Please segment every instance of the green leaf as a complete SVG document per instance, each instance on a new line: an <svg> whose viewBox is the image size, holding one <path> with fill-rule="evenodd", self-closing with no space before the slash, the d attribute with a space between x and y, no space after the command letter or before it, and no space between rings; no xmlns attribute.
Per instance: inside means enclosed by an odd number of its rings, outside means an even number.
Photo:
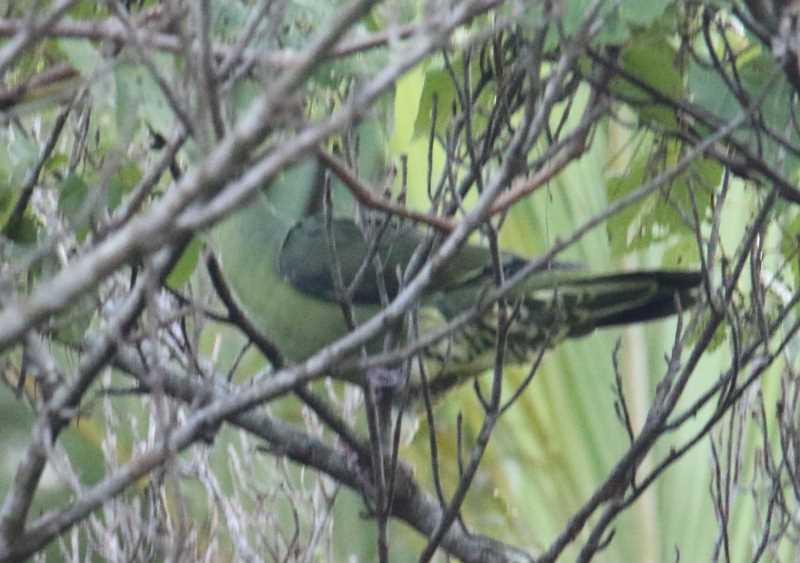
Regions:
<svg viewBox="0 0 800 563"><path fill-rule="evenodd" d="M671 0L624 0L620 8L623 19L627 22L639 25L647 25L651 23L663 14L668 5L672 4Z"/></svg>
<svg viewBox="0 0 800 563"><path fill-rule="evenodd" d="M77 298L67 310L59 315L55 321L55 328L54 332L58 341L65 343L80 344L83 340L94 316L96 304L96 296L91 293L87 293Z"/></svg>
<svg viewBox="0 0 800 563"><path fill-rule="evenodd" d="M800 139L795 127L786 127L794 121L794 91L770 53L757 52L737 68L737 83L740 87L739 98L720 77L719 73L709 72L703 65L691 62L688 71L688 86L694 102L723 121L731 121L750 109L742 106L757 105L757 118L763 120L767 126L787 137L790 142L796 145ZM751 127L741 127L733 136L755 154L761 155L783 174L790 175L800 168L800 159L785 150L780 143L760 133L755 133ZM711 134L708 127L698 124L700 134ZM727 67L726 71L730 75L732 70Z"/></svg>
<svg viewBox="0 0 800 563"><path fill-rule="evenodd" d="M240 80L235 83L232 89L229 99L232 116L234 120L245 114L253 102L262 92L262 87L256 81L250 80Z"/></svg>
<svg viewBox="0 0 800 563"><path fill-rule="evenodd" d="M780 245L782 257L790 263L795 287L800 283L800 214L796 214L785 226L782 230L783 234Z"/></svg>
<svg viewBox="0 0 800 563"><path fill-rule="evenodd" d="M85 20L100 16L107 16L108 14L106 9L104 9L104 4L91 0L80 0L73 3L68 12L69 16L72 18Z"/></svg>
<svg viewBox="0 0 800 563"><path fill-rule="evenodd" d="M619 6L612 3L608 3L600 8L602 26L593 39L594 44L599 45L614 44L618 45L624 43L630 37L630 27L622 19ZM593 0L571 0L563 3L563 13L561 22L564 33L571 36L576 34L584 24L588 10ZM554 26L549 26L546 46L548 50L557 48L560 41L561 34L555 31ZM529 21L538 16L540 22L542 17L536 12L534 12L524 19Z"/></svg>
<svg viewBox="0 0 800 563"><path fill-rule="evenodd" d="M231 2L227 1L221 2L218 0L211 3L212 10L211 21L211 30L213 37L224 42L231 43L236 40L237 36L245 26L247 22L249 10L243 5L237 2Z"/></svg>
<svg viewBox="0 0 800 563"><path fill-rule="evenodd" d="M382 123L375 119L367 119L358 124L357 133L359 150L358 155L358 171L360 177L372 183L382 182L386 171L386 152L387 142Z"/></svg>
<svg viewBox="0 0 800 563"><path fill-rule="evenodd" d="M63 152L55 152L46 161L44 166L44 170L48 172L52 172L59 171L65 168L69 163L69 159L68 155Z"/></svg>
<svg viewBox="0 0 800 563"><path fill-rule="evenodd" d="M694 266L700 262L697 243L693 238L687 236L682 238L676 243L669 247L664 253L662 257L662 266L669 268L680 269L685 269Z"/></svg>
<svg viewBox="0 0 800 563"><path fill-rule="evenodd" d="M115 84L114 115L116 128L123 139L130 139L138 126L138 111L139 101L136 92L136 76L135 71L131 65L125 64L121 64L116 67L113 73Z"/></svg>
<svg viewBox="0 0 800 563"><path fill-rule="evenodd" d="M132 162L128 162L117 170L117 172L109 181L107 201L109 209L113 210L117 208L121 202L123 197L134 188L141 179L142 175L141 171L136 163Z"/></svg>
<svg viewBox="0 0 800 563"><path fill-rule="evenodd" d="M76 231L76 235L79 240L83 240L88 232L87 219L88 214L85 208L86 201L88 194L88 186L80 176L76 175L70 175L61 183L58 206L59 210L65 216Z"/></svg>
<svg viewBox="0 0 800 563"><path fill-rule="evenodd" d="M621 256L631 248L632 240L638 237L642 238L646 235L642 231L643 227L637 219L645 202L641 201L633 205L629 206L613 216L607 221L606 225L612 256ZM625 175L610 179L607 183L607 190L609 202L620 199L641 185L645 177L645 163L643 159L637 159Z"/></svg>
<svg viewBox="0 0 800 563"><path fill-rule="evenodd" d="M694 237L694 229L690 222L694 218L693 205L699 220L705 219L711 208L711 195L721 179L722 169L718 163L704 159L692 163L685 173L657 192L611 217L606 225L613 256L620 256L632 250L643 249L656 242L666 241L675 235L686 237ZM645 158L638 158L626 174L608 181L607 186L609 201L614 201L637 189L649 178L659 173L662 169L647 162ZM665 166L673 166L680 156L677 144L668 150ZM697 257L687 253L684 246L682 256L687 259ZM678 260L678 255L671 255L670 260Z"/></svg>
<svg viewBox="0 0 800 563"><path fill-rule="evenodd" d="M189 281L197 266L202 246L202 241L194 237L184 250L181 256L171 271L166 280L166 284L171 288L176 290L181 288Z"/></svg>
<svg viewBox="0 0 800 563"><path fill-rule="evenodd" d="M9 152L12 162L16 168L17 177L21 178L27 175L28 169L38 160L40 148L36 140L27 135L17 135L9 147Z"/></svg>
<svg viewBox="0 0 800 563"><path fill-rule="evenodd" d="M623 49L621 58L623 68L639 82L660 95L677 100L683 96L683 79L675 64L677 53L665 37L659 34L642 33ZM674 129L678 124L672 109L663 105L645 88L623 78L612 80L612 89L618 94L624 97L638 113L641 120L645 122L653 122L667 129Z"/></svg>
<svg viewBox="0 0 800 563"><path fill-rule="evenodd" d="M59 49L66 57L72 67L78 70L84 78L90 78L103 61L103 57L90 41L80 39L58 39L56 42Z"/></svg>
<svg viewBox="0 0 800 563"><path fill-rule="evenodd" d="M459 104L458 92L454 83L463 84L464 80L464 65L462 56L455 56L450 59L450 71L447 67L443 58L429 64L425 71L424 85L419 99L419 103L414 126L414 135L429 138L435 98L436 120L435 127L437 132L441 132L451 119L454 104ZM484 112L480 109L486 109L486 114L490 113L495 98L492 86L482 88L476 104L479 110L472 112L472 126L474 130L478 131L485 127L486 119ZM471 58L470 67L470 74L473 78L480 75L478 56Z"/></svg>
<svg viewBox="0 0 800 563"><path fill-rule="evenodd" d="M395 153L405 152L408 145L413 139L420 108L420 103L425 82L425 74L424 65L418 65L398 80L395 86L394 101L394 129L390 144Z"/></svg>
<svg viewBox="0 0 800 563"><path fill-rule="evenodd" d="M128 63L121 63L116 66L113 73L116 90L116 95L114 100L115 120L118 129L123 138L128 138L142 122L149 124L161 132L169 132L175 127L175 117L160 89L147 69L139 65ZM170 55L159 54L152 58L163 75L168 76L176 72L173 59Z"/></svg>
<svg viewBox="0 0 800 563"><path fill-rule="evenodd" d="M16 199L14 190L6 183L0 180L0 218L3 224L8 219L15 205Z"/></svg>
<svg viewBox="0 0 800 563"><path fill-rule="evenodd" d="M599 32L595 38L595 44L604 45L618 45L622 44L629 39L631 32L630 26L626 25L621 16L619 9L615 7L605 16L603 25Z"/></svg>
<svg viewBox="0 0 800 563"><path fill-rule="evenodd" d="M12 223L6 223L3 229L3 235L13 242L22 245L32 245L37 241L38 233L38 224L36 220L32 215L30 211L26 211L19 220Z"/></svg>
<svg viewBox="0 0 800 563"><path fill-rule="evenodd" d="M414 126L414 135L425 136L430 134L431 123L434 107L436 111L436 120L435 127L438 132L446 125L450 117L452 105L457 99L457 94L451 76L447 70L438 65L433 65L425 71L424 84L420 98ZM453 62L454 67L459 63Z"/></svg>
<svg viewBox="0 0 800 563"><path fill-rule="evenodd" d="M30 169L35 163L39 156L39 150L33 139L25 135L15 135L10 138L4 138L6 151L0 151L0 222L3 234L11 240L20 244L30 244L36 241L37 233L37 224L30 211L26 210L24 214L11 224L8 221L20 197L22 184Z"/></svg>
<svg viewBox="0 0 800 563"><path fill-rule="evenodd" d="M706 220L711 210L712 194L721 181L722 168L719 163L706 159L702 159L691 164L686 173L682 174L663 193L669 201L665 204L657 206L652 215L645 219L666 228L666 234L679 233L693 234L693 230L686 220L696 214L701 221ZM675 150L677 146L673 145L670 157L670 163L674 164L680 158L680 154Z"/></svg>

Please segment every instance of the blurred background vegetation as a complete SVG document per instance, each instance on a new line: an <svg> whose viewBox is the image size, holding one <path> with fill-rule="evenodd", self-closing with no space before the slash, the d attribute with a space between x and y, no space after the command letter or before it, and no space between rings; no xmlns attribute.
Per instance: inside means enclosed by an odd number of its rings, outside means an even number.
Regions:
<svg viewBox="0 0 800 563"><path fill-rule="evenodd" d="M213 148L196 61L185 57L197 32L196 8L187 2L42 2L22 0L0 8L0 54L11 52L25 18L69 6L10 60L2 56L0 218L3 228L3 301L13 289L23 296L101 240L131 205L145 176L169 149L183 123L164 90L176 92L196 130L178 145L172 174L162 173L133 215L148 210ZM774 43L784 40L789 54L795 13L789 4L765 2L774 18L759 20L750 4L731 1L600 1L600 28L574 63L575 86L549 112L550 131L572 131L587 110L601 56L639 83L612 76L602 96L611 107L593 127L583 152L540 189L515 204L502 220L500 247L526 257L539 256L598 213L677 162L712 129L678 110L683 100L725 124L757 100L757 119L734 138L793 186L797 180L796 90ZM327 476L296 464L234 426L223 425L211 442L186 449L171 464L138 480L40 552L40 560L377 561L376 528L359 495ZM548 351L531 387L499 422L460 514L469 529L538 555L550 546L631 444L616 410L615 374L620 374L634 430L643 426L675 341L675 318L641 326L599 331ZM765 529L778 525L765 519L767 487L787 486L783 510L796 519L794 483L765 480L764 451L788 451L779 423L799 349L795 339L722 421L662 475L613 523L614 539L593 557L598 561L754 561ZM544 32L542 77L552 74L561 46L579 33L591 6L588 1L488 3L454 31L446 45L411 65L362 117L319 145L346 158L359 177L424 213L429 211L428 177L445 173L447 139L469 68L477 79L492 45L531 44ZM154 332L177 355L190 342L201 373L227 374L242 387L270 364L237 329L202 313L221 310L204 268L204 252L218 253L232 288L258 287L260 202L268 200L288 218L303 218L319 184L319 162L311 150L278 175L247 208L193 237L134 336L143 355ZM670 183L596 227L559 257L598 272L653 268L700 269L699 229L707 237L717 208L721 253L732 260L767 191L763 169L741 171L711 152ZM85 490L158 441L160 424L179 425L194 407L143 393L127 374L108 367L85 396L51 453L29 517L68 507ZM276 150L304 128L342 109L370 79L397 62L416 40L402 34L461 5L396 0L378 4L352 26L345 40L362 47L318 64L254 154ZM245 52L248 59L217 85L225 122L235 125L284 69L274 61L298 53L343 10L344 2L210 0L210 41L224 55L256 21ZM77 368L90 334L101 329L149 258L143 254L45 324L46 347L67 379ZM0 386L0 497L9 491L45 398L27 367L24 345L3 349L4 386ZM451 494L459 479L458 440L472 446L485 416L471 385L463 385L438 401L435 409L443 486ZM797 292L800 219L794 202L780 197L761 243L764 266L790 296ZM728 369L737 340L724 326L694 371L677 410L691 406ZM407 418L399 454L422 486L431 491L430 430L420 407ZM266 406L270 413L335 446L337 438L295 397L285 397ZM713 402L655 444L638 468L644 473L699 431L715 408ZM366 431L358 392L328 380L314 385L359 430ZM403 523L391 522L391 561L416 561L427 540ZM796 560L796 523L787 518L770 532L770 548L761 560ZM332 179L334 214L353 217L357 206L349 187ZM744 279L732 306L749 315L752 281ZM474 106L487 113L499 95L493 82L480 95ZM714 510L717 486L730 501L731 514L724 519ZM560 557L575 560L588 538L586 529ZM508 366L509 388L524 380L529 366ZM642 84L676 103L636 102L648 91ZM125 34L127 24L152 32L137 43ZM32 173L31 204L15 213ZM685 220L693 204L702 219L697 230ZM720 79L719 67L736 76L738 91ZM528 157L544 155L552 139L543 138ZM42 152L55 128L62 129L45 159ZM709 42L724 62L701 53ZM716 206L722 182L727 183L724 205ZM770 45L754 29L774 37Z"/></svg>

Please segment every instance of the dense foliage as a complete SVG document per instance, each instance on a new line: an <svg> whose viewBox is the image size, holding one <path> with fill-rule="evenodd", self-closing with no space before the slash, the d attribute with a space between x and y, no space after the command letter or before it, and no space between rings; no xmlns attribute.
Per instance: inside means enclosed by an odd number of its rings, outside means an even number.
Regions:
<svg viewBox="0 0 800 563"><path fill-rule="evenodd" d="M0 425L4 463L0 465L0 561L44 560L299 561L557 561L785 561L798 557L799 450L800 148L800 10L789 0L460 0L455 2L254 0L143 1L19 0L0 12L0 367ZM555 260L601 272L635 269L700 271L699 303L658 324L607 330L512 357L506 337L521 308L515 292ZM310 217L332 232L335 217L354 219L363 249L377 248L359 275L387 265L380 237L392 229L416 228L412 258L375 276L380 304L368 309L340 282L324 295L294 295L265 245L276 225ZM432 315L427 297L466 244L485 246L487 286L475 303L463 303L463 323L488 322L487 373L430 390L421 356L464 329ZM337 252L336 237L322 236L318 254L290 258L311 261ZM416 374L411 394L392 372L398 365ZM506 251L530 258L505 270ZM470 371L443 361L442 374Z"/></svg>

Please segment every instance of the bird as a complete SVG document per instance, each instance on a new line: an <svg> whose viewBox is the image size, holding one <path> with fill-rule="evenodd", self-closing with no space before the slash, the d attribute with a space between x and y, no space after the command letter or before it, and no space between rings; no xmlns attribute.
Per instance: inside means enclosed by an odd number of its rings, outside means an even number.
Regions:
<svg viewBox="0 0 800 563"><path fill-rule="evenodd" d="M383 305L400 291L402 274L415 253L427 239L425 231L405 222L367 222L366 227L347 217L331 217L322 212L296 220L286 219L262 196L237 216L223 224L213 236L230 284L240 305L289 362L300 362L350 330L342 305L342 289L350 288L348 303L356 324L378 313ZM508 310L514 319L506 333L506 361L521 364L534 358L543 347L552 348L565 339L585 336L600 328L632 324L664 318L691 307L698 299L702 276L701 271L650 270L596 274L555 262L552 268L530 275L507 295ZM468 242L436 275L424 292L417 311L419 334L437 329L480 301L496 285L489 247ZM492 367L495 358L498 307L490 306L472 322L419 352L429 374L439 376L429 382L433 391L448 390L454 383L468 380ZM504 252L499 257L505 279L514 274L528 262L524 257ZM377 339L370 347L379 352L384 339ZM348 374L345 379L360 381L357 374ZM363 263L371 258L381 267Z"/></svg>

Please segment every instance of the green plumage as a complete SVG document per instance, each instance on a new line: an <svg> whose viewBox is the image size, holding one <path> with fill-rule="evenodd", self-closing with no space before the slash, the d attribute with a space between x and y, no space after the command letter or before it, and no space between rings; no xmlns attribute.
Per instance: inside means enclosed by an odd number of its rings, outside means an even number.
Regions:
<svg viewBox="0 0 800 563"><path fill-rule="evenodd" d="M246 275L229 276L238 298L257 323L291 361L300 361L345 333L346 329L335 282L336 267L346 288L362 269L359 281L350 296L357 322L378 312L382 298L391 299L398 293L400 277L425 235L414 228L372 227L366 236L352 220L336 219L326 226L323 216L314 216L292 224L281 219L264 200L245 212L245 217L224 225L218 238L225 247L236 247L238 256L222 255L226 270L232 267ZM684 309L694 302L701 277L698 272L648 271L595 275L573 269L561 269L535 274L514 289L509 300L516 318L507 338L508 358L517 362L529 359L542 344L555 345L564 338L584 335L599 327L646 321L674 314L678 303ZM424 295L419 314L422 331L437 327L475 304L494 284L488 248L468 244L437 276ZM491 366L495 344L496 308L490 308L483 318L423 353L425 359L444 367L443 374L471 375ZM524 265L524 260L512 254L503 254L502 264L506 277L511 275ZM378 272L373 263L362 267L371 250L382 267ZM376 247L370 248L376 233L381 233Z"/></svg>

